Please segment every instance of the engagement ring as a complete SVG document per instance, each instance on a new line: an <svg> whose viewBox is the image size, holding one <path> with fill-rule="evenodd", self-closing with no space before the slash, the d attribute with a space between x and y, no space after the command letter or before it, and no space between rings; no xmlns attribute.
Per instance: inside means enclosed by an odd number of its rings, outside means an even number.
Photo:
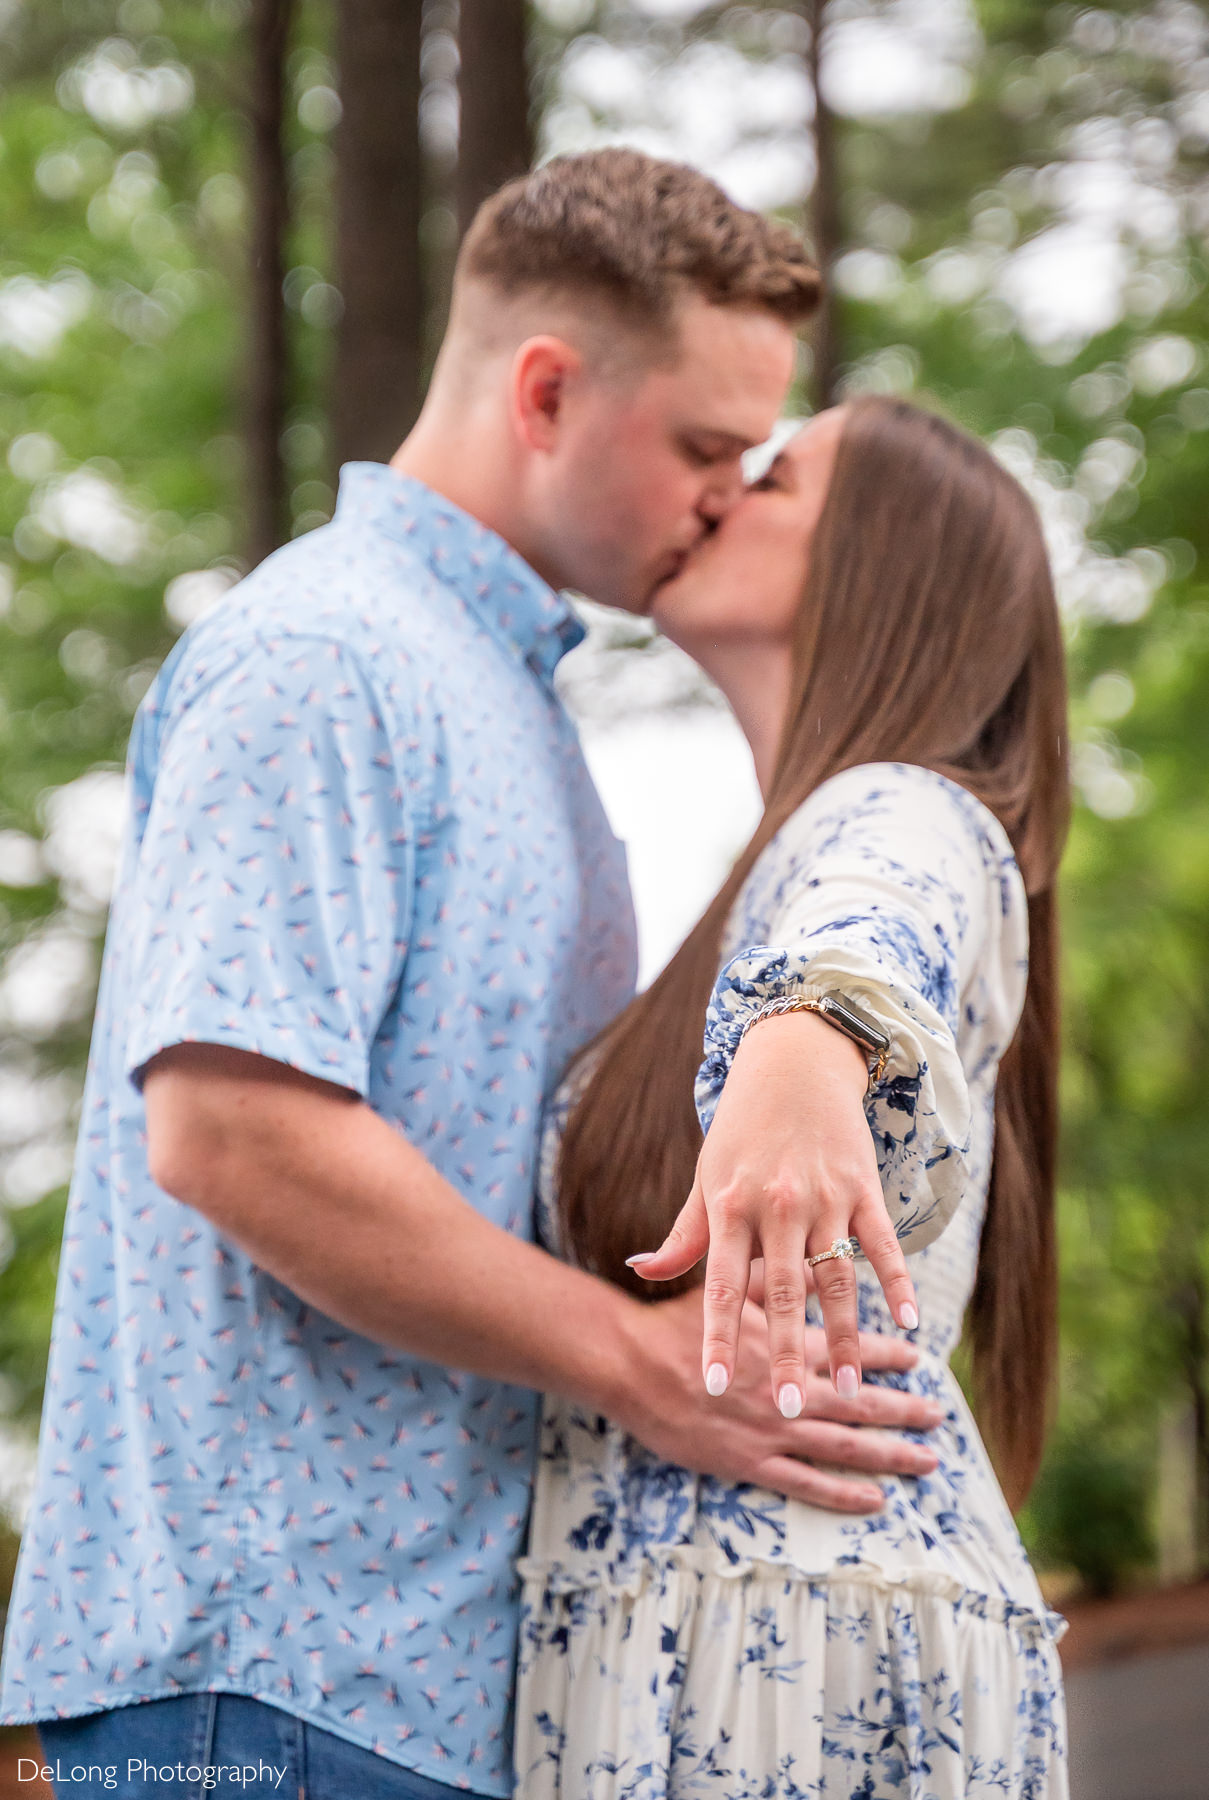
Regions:
<svg viewBox="0 0 1209 1800"><path fill-rule="evenodd" d="M853 1236L834 1239L830 1249L805 1259L809 1268L821 1262L834 1259L853 1260L860 1251L859 1241Z"/></svg>

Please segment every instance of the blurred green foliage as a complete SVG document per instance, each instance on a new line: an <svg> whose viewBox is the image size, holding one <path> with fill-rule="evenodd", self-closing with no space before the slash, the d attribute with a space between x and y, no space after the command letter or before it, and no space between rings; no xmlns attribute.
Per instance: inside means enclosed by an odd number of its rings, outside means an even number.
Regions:
<svg viewBox="0 0 1209 1800"><path fill-rule="evenodd" d="M1103 1599L1113 1593L1127 1576L1147 1565L1154 1553L1153 1539L1148 1528L1145 1473L1134 1459L1105 1449L1095 1437L1062 1438L1050 1452L1031 1502L1033 1552L1042 1566L1074 1570L1086 1595Z"/></svg>
<svg viewBox="0 0 1209 1800"><path fill-rule="evenodd" d="M1024 1523L1037 1554L1102 1592L1153 1563L1157 1422L1165 1410L1203 1407L1209 1114L1200 1092L1209 1032L1209 504L1209 34L1202 9L1179 0L1097 6L982 0L949 97L931 110L841 117L839 147L846 250L836 273L849 384L927 393L990 440L1036 495L1051 536L1069 623L1079 803L1067 865L1062 1395L1053 1452ZM242 0L0 0L0 736L0 1399L14 1425L32 1429L40 1406L58 1238L105 902L104 873L131 713L177 628L239 571L243 469L240 408L246 211ZM335 78L325 50L330 11L314 0L289 58L292 226L286 285L294 362L286 454L296 531L320 522L331 504L322 389L335 306L326 246ZM787 6L703 6L687 20L645 18L629 0L547 0L535 15L537 91L556 147L570 128L636 133L635 100L569 103L562 74L590 40L640 53L650 87L712 43L776 72L801 55L801 19ZM898 0L845 0L835 27L893 21ZM1103 309L1082 326L1054 322L1083 293ZM430 129L448 102L448 72L429 82ZM762 154L780 150L756 115L743 128ZM447 221L432 212L433 254L447 254Z"/></svg>

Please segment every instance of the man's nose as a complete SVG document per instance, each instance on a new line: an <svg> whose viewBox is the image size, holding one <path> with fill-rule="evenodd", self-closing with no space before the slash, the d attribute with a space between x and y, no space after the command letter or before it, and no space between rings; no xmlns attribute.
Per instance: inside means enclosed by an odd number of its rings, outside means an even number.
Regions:
<svg viewBox="0 0 1209 1800"><path fill-rule="evenodd" d="M737 466L725 475L718 475L705 487L698 504L698 513L711 527L718 524L725 515L737 502L743 492L743 477L741 468Z"/></svg>

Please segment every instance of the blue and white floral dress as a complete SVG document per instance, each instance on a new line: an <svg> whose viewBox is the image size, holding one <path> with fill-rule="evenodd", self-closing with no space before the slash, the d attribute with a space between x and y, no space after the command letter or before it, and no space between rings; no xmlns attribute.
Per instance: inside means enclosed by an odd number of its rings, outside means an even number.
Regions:
<svg viewBox="0 0 1209 1800"><path fill-rule="evenodd" d="M663 1463L616 1427L561 1400L547 1400L524 1587L515 1738L516 1792L527 1800L891 1800L1066 1800L1065 1715L1056 1643L1065 1622L1047 1608L949 1362L974 1282L991 1161L996 1068L1018 1022L1027 972L1027 906L1006 834L985 808L956 784L913 765L881 764L849 769L819 787L762 854L731 914L696 1098L707 1128L745 1019L762 1000L789 991L847 993L892 1037L891 1063L867 1106L887 1198L918 1291L920 1364L908 1374L869 1377L941 1400L947 1417L930 1439L941 1460L932 1476L885 1479L886 1507L872 1516L841 1515ZM856 1263L862 1328L896 1330L868 1263ZM560 1106L555 1105L543 1150L543 1233L557 1248L553 1206Z"/></svg>

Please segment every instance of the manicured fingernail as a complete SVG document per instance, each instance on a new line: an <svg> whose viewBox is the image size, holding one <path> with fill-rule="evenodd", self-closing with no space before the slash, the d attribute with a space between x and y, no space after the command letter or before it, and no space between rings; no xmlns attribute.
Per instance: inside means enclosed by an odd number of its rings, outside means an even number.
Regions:
<svg viewBox="0 0 1209 1800"><path fill-rule="evenodd" d="M842 1365L836 1373L836 1390L840 1397L848 1399L854 1398L858 1394L861 1383L859 1372L853 1365Z"/></svg>
<svg viewBox="0 0 1209 1800"><path fill-rule="evenodd" d="M626 1259L626 1266L633 1267L643 1264L655 1259L657 1252L641 1253Z"/></svg>
<svg viewBox="0 0 1209 1800"><path fill-rule="evenodd" d="M862 1502L870 1507L880 1507L884 1504L885 1496L884 1491L878 1487L860 1490Z"/></svg>
<svg viewBox="0 0 1209 1800"><path fill-rule="evenodd" d="M726 1391L729 1381L727 1369L723 1364L716 1362L710 1365L706 1373L705 1383L708 1394L714 1397L720 1396Z"/></svg>
<svg viewBox="0 0 1209 1800"><path fill-rule="evenodd" d="M918 1473L930 1473L937 1467L939 1459L935 1454L921 1449L915 1459L915 1466Z"/></svg>
<svg viewBox="0 0 1209 1800"><path fill-rule="evenodd" d="M939 1424L945 1416L945 1409L936 1402L928 1402L925 1406L925 1414L930 1424Z"/></svg>
<svg viewBox="0 0 1209 1800"><path fill-rule="evenodd" d="M801 1391L796 1384L786 1383L778 1392L778 1406L781 1413L785 1418L790 1419L798 1417L802 1411L803 1399Z"/></svg>
<svg viewBox="0 0 1209 1800"><path fill-rule="evenodd" d="M899 1317L900 1324L904 1329L911 1330L917 1329L919 1324L919 1316L916 1306L910 1302L904 1302L900 1308Z"/></svg>

